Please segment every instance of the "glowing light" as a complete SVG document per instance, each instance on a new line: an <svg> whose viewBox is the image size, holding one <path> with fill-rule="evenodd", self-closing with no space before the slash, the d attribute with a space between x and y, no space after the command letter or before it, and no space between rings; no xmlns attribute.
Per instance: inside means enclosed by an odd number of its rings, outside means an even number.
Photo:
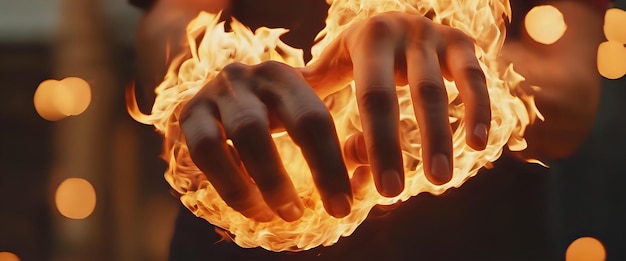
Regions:
<svg viewBox="0 0 626 261"><path fill-rule="evenodd" d="M91 100L91 92L89 84L83 79L75 77L69 77L60 81L54 80L47 80L42 82L38 87L34 95L34 102L35 108L39 115L46 120L55 121L60 120L68 116L78 115L85 111Z"/></svg>
<svg viewBox="0 0 626 261"><path fill-rule="evenodd" d="M89 84L84 80L80 78L76 77L69 77L60 81L61 85L65 88L68 94L71 98L71 102L68 102L67 107L63 110L66 115L78 115L85 111L89 105L91 100L91 90Z"/></svg>
<svg viewBox="0 0 626 261"><path fill-rule="evenodd" d="M0 252L0 261L20 261L20 259L16 254L9 252Z"/></svg>
<svg viewBox="0 0 626 261"><path fill-rule="evenodd" d="M554 43L562 37L567 28L562 14L556 7L549 5L543 5L541 6L536 6L528 12L525 18L525 27L527 32L532 39L540 43L549 45Z"/></svg>
<svg viewBox="0 0 626 261"><path fill-rule="evenodd" d="M96 193L90 182L84 179L78 178L68 178L60 184L56 191L55 200L58 211L64 216L73 219L83 219L89 216L95 208L96 204Z"/></svg>
<svg viewBox="0 0 626 261"><path fill-rule="evenodd" d="M626 47L624 46L626 43L626 21L626 11L616 8L612 8L607 11L605 15L604 33L608 41L601 43L598 49L597 65L599 73L606 78L611 79L616 79L620 78L626 74Z"/></svg>
<svg viewBox="0 0 626 261"><path fill-rule="evenodd" d="M597 62L598 70L601 75L609 79L618 79L626 74L626 49L622 44L610 41L601 43L598 49L598 53Z"/></svg>
<svg viewBox="0 0 626 261"><path fill-rule="evenodd" d="M598 240L592 237L581 237L572 242L566 250L565 261L602 261L606 260L606 252L604 247L602 243Z"/></svg>
<svg viewBox="0 0 626 261"><path fill-rule="evenodd" d="M626 11L616 8L612 8L606 11L605 17L604 32L606 37L609 41L618 42L616 43L626 44Z"/></svg>
<svg viewBox="0 0 626 261"><path fill-rule="evenodd" d="M65 103L65 101L60 101L58 100L67 98L67 95L64 95L64 89L58 86L60 85L59 81L53 80L46 80L39 85L34 95L34 103L36 110L41 117L47 120L52 121L56 121L67 117L58 107L58 103Z"/></svg>
<svg viewBox="0 0 626 261"><path fill-rule="evenodd" d="M256 64L269 60L276 60L294 66L303 66L302 52L286 45L278 38L287 30L260 28L254 33L236 20L231 25L232 31L226 31L218 16L202 13L188 24L187 36L190 55L175 57L164 80L156 89L157 96L150 115L144 115L139 111L131 88L127 89L129 114L139 122L152 125L165 136L163 158L170 163L164 177L180 195L181 202L199 216L234 235L233 240L242 247L261 247L276 251L299 251L322 245L332 245L342 236L349 236L366 217L375 204L390 205L424 192L440 194L452 187L459 187L485 165L498 159L505 145L512 150L522 150L527 146L523 136L525 127L535 118L540 117L531 97L516 87L524 78L514 71L511 65L500 71L497 57L504 41L506 17L511 16L508 0L428 1L380 0L364 1L336 0L331 3L325 29L318 35L317 43L312 50L314 61L327 46L345 29L374 15L390 11L396 11L421 15L432 13L434 23L445 23L461 30L476 41L476 55L485 74L491 100L492 116L491 128L487 148L483 151L475 151L466 145L463 105L451 104L451 122L455 122L454 133L454 175L451 181L441 186L435 186L425 178L422 165L420 135L408 86L398 86L397 91L399 105L406 181L405 190L396 198L385 198L377 192L370 178L356 177L364 186L356 190L351 213L343 218L334 218L326 213L306 163L299 149L284 132L273 136L284 165L299 194L307 203L302 218L291 223L278 218L266 223L254 222L226 205L203 174L192 162L178 123L180 108L226 65L236 61L247 64ZM352 82L339 91L325 98L335 121L339 140L343 142L361 130L358 111ZM445 81L449 101L456 101L459 93L453 82ZM371 175L367 169L363 169L359 175ZM352 166L349 173L356 169Z"/></svg>

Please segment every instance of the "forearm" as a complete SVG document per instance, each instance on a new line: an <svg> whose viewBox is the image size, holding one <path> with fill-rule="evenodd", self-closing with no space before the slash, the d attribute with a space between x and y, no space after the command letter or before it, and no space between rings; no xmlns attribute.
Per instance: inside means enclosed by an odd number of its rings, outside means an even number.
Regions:
<svg viewBox="0 0 626 261"><path fill-rule="evenodd" d="M545 117L545 121L536 121L528 127L525 137L528 141L528 148L520 154L525 158L550 159L567 157L576 151L579 146L583 143L593 124L599 100L600 86L600 77L596 68L596 58L597 48L602 39L602 18L601 13L581 3L562 1L553 3L564 15L568 28L562 38L552 45L544 45L534 41L526 34L522 34L520 40L507 42L503 50L503 59L513 62L516 70L526 78L524 86L538 86L542 89L533 92L537 106Z"/></svg>

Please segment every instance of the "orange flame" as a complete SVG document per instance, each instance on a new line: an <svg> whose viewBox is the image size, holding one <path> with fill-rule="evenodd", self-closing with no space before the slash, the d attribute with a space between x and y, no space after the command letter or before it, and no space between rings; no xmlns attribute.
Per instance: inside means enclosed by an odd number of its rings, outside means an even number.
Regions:
<svg viewBox="0 0 626 261"><path fill-rule="evenodd" d="M225 65L236 61L247 64L257 64L263 61L276 60L294 66L303 66L301 51L292 48L278 39L287 30L260 28L254 33L237 21L232 22L232 32L224 32L224 23L219 23L218 16L202 13L187 26L187 36L190 54L174 59L164 80L156 89L157 98L149 116L140 113L132 96L128 103L129 112L137 121L154 126L165 138L163 156L170 163L164 177L180 195L181 202L196 215L227 231L234 236L233 241L243 247L261 247L275 251L296 251L309 249L321 245L332 245L342 236L349 236L367 216L372 207L378 204L388 205L403 201L422 192L440 194L452 187L457 187L483 167L499 158L506 144L512 150L523 150L526 146L523 134L526 126L536 117L540 117L532 99L516 87L523 79L510 65L500 66L497 59L505 38L505 17L510 17L511 12L508 0L441 1L429 0L416 1L402 0L336 0L331 3L325 29L318 36L318 43L311 49L315 59L339 33L352 24L373 15L389 11L399 11L421 15L434 13L431 20L458 28L476 40L476 54L485 73L491 101L492 119L488 145L484 151L475 151L466 145L463 104L450 104L450 122L454 124L454 176L450 182L439 187L427 182L422 169L420 136L412 107L408 86L399 86L397 90L401 115L402 146L406 172L406 189L396 198L386 198L378 194L370 179L363 179L366 184L356 192L351 214L343 218L334 218L326 213L316 190L307 165L298 148L285 133L273 134L274 141L279 150L284 165L306 207L303 218L291 223L278 219L265 223L256 222L245 217L225 204L203 174L192 162L178 122L181 107L206 83L215 77ZM325 98L334 118L340 140L345 142L349 137L361 129L357 107L353 92L354 84L349 84L345 89ZM453 82L445 81L450 101L457 101L458 92ZM357 167L352 166L350 173Z"/></svg>

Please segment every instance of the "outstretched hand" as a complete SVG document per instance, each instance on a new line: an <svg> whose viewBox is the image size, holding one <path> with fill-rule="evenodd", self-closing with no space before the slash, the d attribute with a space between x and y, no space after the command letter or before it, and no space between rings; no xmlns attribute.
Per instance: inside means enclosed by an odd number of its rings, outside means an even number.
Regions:
<svg viewBox="0 0 626 261"><path fill-rule="evenodd" d="M354 79L356 87L356 97L363 127L362 142L350 142L346 145L360 148L346 148L346 151L360 151L369 162L377 189L382 195L390 197L398 195L404 189L404 172L399 137L399 110L395 86L409 85L414 106L414 110L421 134L424 168L427 179L434 184L444 184L452 178L452 141L448 110L448 100L443 78L455 81L466 109L467 144L474 149L483 150L486 146L491 117L490 103L484 74L476 58L473 40L461 31L448 26L436 24L424 16L395 12L388 12L357 23L341 33L339 37L328 46L314 63L302 70L304 76L318 94L324 96L338 90Z"/></svg>
<svg viewBox="0 0 626 261"><path fill-rule="evenodd" d="M298 70L278 62L267 62L254 66L231 64L199 91L183 108L181 124L193 161L207 177L227 204L247 217L262 221L270 221L276 214L286 221L294 221L301 217L304 208L290 179L283 166L271 136L273 130L284 128L299 147L307 161L327 212L336 217L349 215L352 198L352 192L344 160L331 115L319 97L338 90L354 79L356 86L356 96L363 128L362 136L357 137L358 142L347 142L345 150L364 154L372 172L377 189L383 196L392 197L401 193L404 188L404 170L399 139L399 110L395 86L409 84L422 139L424 167L427 179L436 185L448 182L452 176L452 141L448 113L448 102L443 77L455 81L466 109L467 144L474 149L482 151L486 146L491 117L490 104L484 75L475 56L473 40L459 30L443 25L439 25L424 17L410 14L392 12L379 15L353 25L341 34L312 65ZM234 146L227 144L229 138Z"/></svg>
<svg viewBox="0 0 626 261"><path fill-rule="evenodd" d="M352 194L347 172L332 118L326 107L297 70L287 65L276 62L265 62L259 65L251 66L235 63L227 66L185 105L181 114L181 125L193 161L205 175L225 202L234 209L246 216L261 221L270 221L276 214L286 221L295 221L302 216L304 208L291 180L285 170L271 136L271 131L284 128L299 147L307 161L327 212L336 217L343 217L350 213ZM234 147L227 144L227 139L231 140Z"/></svg>

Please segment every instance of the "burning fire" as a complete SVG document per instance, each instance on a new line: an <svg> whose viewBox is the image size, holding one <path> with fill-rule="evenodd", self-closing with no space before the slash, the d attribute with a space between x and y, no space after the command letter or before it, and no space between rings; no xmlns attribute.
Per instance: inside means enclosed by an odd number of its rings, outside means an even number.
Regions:
<svg viewBox="0 0 626 261"><path fill-rule="evenodd" d="M279 150L284 165L306 207L303 218L289 223L277 218L267 223L256 222L245 217L225 204L205 176L192 162L178 121L181 108L200 88L217 75L224 66L235 61L247 64L257 64L263 61L275 60L294 66L303 66L302 52L288 46L278 38L288 30L261 28L254 33L237 21L232 22L232 32L225 32L223 23L218 22L218 16L202 13L187 26L189 53L174 59L164 80L156 89L157 98L149 115L142 114L137 108L132 88L128 89L128 111L137 121L155 126L164 136L163 158L170 163L164 177L180 195L181 202L196 215L229 232L237 244L243 247L261 247L275 251L296 251L309 249L321 245L332 245L342 236L349 236L367 216L372 207L378 204L387 205L406 200L422 192L440 194L452 187L458 187L480 169L499 158L506 144L512 150L523 150L526 146L523 134L526 126L537 117L541 117L531 97L515 87L524 78L514 71L512 65L498 64L498 56L505 38L505 17L512 16L508 0L474 0L458 1L426 0L417 1L401 0L336 0L331 3L325 29L318 36L318 42L313 48L314 60L340 32L354 23L387 11L397 11L432 16L433 21L460 29L476 41L476 55L485 74L491 100L492 120L487 148L483 151L475 151L465 144L464 107L460 101L454 82L446 81L449 102L450 123L454 131L454 175L451 181L441 186L432 185L425 179L421 157L421 143L408 86L398 86L397 91L400 106L402 147L406 174L406 189L396 198L386 198L379 195L370 179L366 179L366 184L355 190L352 212L344 218L334 218L326 213L315 187L308 167L298 148L285 133L274 133L274 141ZM361 130L359 115L353 93L354 83L324 98L334 118L340 140L344 142L352 135ZM354 166L349 169L350 174L355 170Z"/></svg>

